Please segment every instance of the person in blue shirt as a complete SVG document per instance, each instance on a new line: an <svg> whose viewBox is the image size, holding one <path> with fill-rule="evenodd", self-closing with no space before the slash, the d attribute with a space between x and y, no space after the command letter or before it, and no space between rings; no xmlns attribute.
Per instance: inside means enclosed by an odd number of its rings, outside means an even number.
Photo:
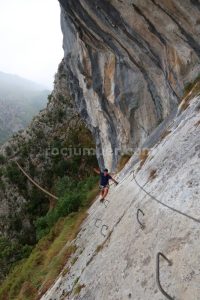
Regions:
<svg viewBox="0 0 200 300"><path fill-rule="evenodd" d="M100 183L99 187L101 191L101 197L103 197L99 200L102 202L104 201L106 196L107 196L109 188L109 180L112 180L117 186L118 182L111 176L110 176L108 172L108 169L104 169L103 172L95 168L94 167L94 171L98 174L100 175Z"/></svg>

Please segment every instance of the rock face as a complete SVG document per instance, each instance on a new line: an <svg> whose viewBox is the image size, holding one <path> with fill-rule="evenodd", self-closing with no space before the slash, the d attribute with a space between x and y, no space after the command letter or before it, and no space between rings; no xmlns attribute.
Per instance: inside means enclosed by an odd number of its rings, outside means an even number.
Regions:
<svg viewBox="0 0 200 300"><path fill-rule="evenodd" d="M153 129L164 119L179 102L183 94L183 87L198 75L200 68L200 32L199 1L193 0L168 0L160 2L155 0L136 0L132 1L124 0L76 0L59 0L62 8L61 22L64 38L65 61L70 89L82 118L86 121L96 140L97 154L101 166L105 165L110 169L115 169L120 156L129 149L133 150L140 146Z"/></svg>
<svg viewBox="0 0 200 300"><path fill-rule="evenodd" d="M200 220L199 216L200 206L199 198L200 166L199 160L200 156L200 143L199 139L200 123L200 97L196 97L192 101L189 108L172 122L163 136L149 152L146 161L134 163L134 158L120 174L118 179L120 183L117 187L112 186L108 196L109 201L102 204L97 200L90 209L88 218L84 223L74 243L78 249L53 286L41 299L46 300L52 299L57 300L63 299L84 300L124 300L128 299L141 300L156 300L167 299L160 292L156 283L156 254L161 251L172 263L172 267L161 257L160 262L160 280L163 288L173 299L182 300L199 300L199 272L200 246L199 242ZM165 204L194 218L195 221L156 202L155 198ZM140 222L146 226L142 229L136 219L136 214L138 209L142 210L145 215L139 214ZM134 180L132 170L136 176ZM142 190L138 183L146 191Z"/></svg>

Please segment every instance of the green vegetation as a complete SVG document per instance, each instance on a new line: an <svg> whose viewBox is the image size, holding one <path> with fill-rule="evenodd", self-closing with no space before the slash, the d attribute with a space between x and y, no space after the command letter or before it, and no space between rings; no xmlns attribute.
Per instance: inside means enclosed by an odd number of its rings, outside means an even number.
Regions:
<svg viewBox="0 0 200 300"><path fill-rule="evenodd" d="M65 99L63 95L61 93L60 95L59 93L58 98L61 103L64 103L65 101Z"/></svg>
<svg viewBox="0 0 200 300"><path fill-rule="evenodd" d="M48 102L50 102L52 98L52 94L49 94L47 98L48 100Z"/></svg>
<svg viewBox="0 0 200 300"><path fill-rule="evenodd" d="M85 285L83 283L82 285L78 284L74 289L74 295L78 295L81 291L84 287L85 289Z"/></svg>
<svg viewBox="0 0 200 300"><path fill-rule="evenodd" d="M5 191L5 185L3 181L1 179L0 182L0 188L4 193Z"/></svg>
<svg viewBox="0 0 200 300"><path fill-rule="evenodd" d="M144 164L147 159L149 154L149 150L144 148L145 149L141 149L139 155L140 164L138 168L137 167L137 171L141 171L140 170Z"/></svg>
<svg viewBox="0 0 200 300"><path fill-rule="evenodd" d="M55 208L47 213L46 215L37 219L36 224L36 234L38 240L47 234L55 223L59 220L59 218L63 217L71 213L71 212L75 212L79 210L79 209L88 205L88 198L91 197L90 192L97 181L97 177L90 177L87 179L80 182L73 180L68 177L64 177L58 181L56 188L57 189L57 193L60 197Z"/></svg>
<svg viewBox="0 0 200 300"><path fill-rule="evenodd" d="M195 79L194 81L190 82L187 83L184 88L184 97L187 96L187 95L194 87L197 83L200 83L200 74L198 74L198 75ZM200 85L198 91L199 93L200 91Z"/></svg>
<svg viewBox="0 0 200 300"><path fill-rule="evenodd" d="M16 242L13 242L4 237L0 237L0 261L1 269L2 267L5 271L9 271L11 264L12 264L16 261L29 256L31 252L32 248L31 246L25 245L24 246ZM2 278L0 278L0 279L4 279Z"/></svg>
<svg viewBox="0 0 200 300"><path fill-rule="evenodd" d="M150 171L149 178L148 180L153 181L153 178L154 180L157 176L157 170L155 169L153 169Z"/></svg>
<svg viewBox="0 0 200 300"><path fill-rule="evenodd" d="M104 244L100 244L102 245L98 245L95 251L97 253L99 253L103 248Z"/></svg>
<svg viewBox="0 0 200 300"><path fill-rule="evenodd" d="M18 169L17 165L13 162L11 162L11 163L7 165L6 174L7 177L10 181L12 183L16 185L17 185L20 190L24 190L25 186L26 186L25 181L26 183L26 178L24 178L24 176L20 170Z"/></svg>
<svg viewBox="0 0 200 300"><path fill-rule="evenodd" d="M77 255L76 257L74 257L71 263L71 265L74 265L78 259Z"/></svg>
<svg viewBox="0 0 200 300"><path fill-rule="evenodd" d="M120 172L124 167L129 160L133 154L134 153L129 153L131 154L125 154L122 156L121 157L118 164L117 169L118 172Z"/></svg>
<svg viewBox="0 0 200 300"><path fill-rule="evenodd" d="M171 132L171 130L165 129L162 133L160 137L160 141L164 140Z"/></svg>
<svg viewBox="0 0 200 300"><path fill-rule="evenodd" d="M12 150L8 145L5 150L6 151L6 155L9 156L13 155L12 154Z"/></svg>
<svg viewBox="0 0 200 300"><path fill-rule="evenodd" d="M191 82L187 83L184 89L184 92L182 100L179 106L179 110L184 111L188 107L191 100L195 97L199 95L200 95L200 73L196 78L196 79Z"/></svg>
<svg viewBox="0 0 200 300"><path fill-rule="evenodd" d="M87 148L94 148L94 143L91 134L79 117L73 112L69 114L69 108L73 107L71 99L62 94L56 95L52 93L47 99L53 103L46 110L38 115L24 134L18 133L8 144L4 156L0 155L0 189L4 199L15 208L11 214L6 216L5 221L1 219L1 223L5 223L5 233L10 239L10 244L6 246L7 251L3 251L0 260L0 280L2 284L0 292L0 299L19 299L24 300L32 299L32 294L36 295L40 287L43 291L61 270L63 265L72 249L68 249L66 254L64 246L70 238L68 233L63 237L63 232L69 232L71 222L76 229L79 221L86 213L86 209L97 193L97 188L93 189L97 181L96 177L91 176L91 169L98 164L95 155L75 154L63 154L62 150L72 147L78 151ZM16 153L16 159L24 170L41 186L59 198L58 202L47 196L30 183L26 177L19 169L16 164L8 159ZM46 258L49 254L50 249L57 257L52 256L50 261L46 262ZM55 240L63 242L63 254L61 255L62 249ZM31 282L30 278L35 271L35 277ZM12 193L4 193L9 187ZM27 260L27 256L32 248L32 253ZM45 244L45 249L41 248L41 243ZM55 148L56 154L50 151ZM1 241L5 246L5 241ZM3 265L8 267L3 269Z"/></svg>
<svg viewBox="0 0 200 300"><path fill-rule="evenodd" d="M4 173L4 170L1 166L0 168L0 177L2 177Z"/></svg>
<svg viewBox="0 0 200 300"><path fill-rule="evenodd" d="M65 265L72 254L76 251L76 247L71 243L79 231L80 226L87 215L87 209L97 194L98 188L95 183L97 178L91 177L87 180L86 180L80 184L79 188L75 187L75 182L69 183L69 178L64 178L58 182L57 186L58 194L63 195L60 199L55 209L46 215L43 219L41 218L37 225L37 229L40 235L44 235L44 230L48 230L50 232L39 241L28 258L23 260L15 265L10 273L0 287L0 299L9 300L30 300L39 299L47 290L52 284ZM73 192L71 192L73 206L74 204L75 191L79 191L77 198L76 198L79 204L79 210L68 215L68 211L65 207L65 202L67 206L70 202L65 189L65 184L68 184L67 188L69 193L70 186L73 187ZM64 209L65 213L61 212L61 207ZM80 292L78 286L76 292ZM40 227L43 222L44 228ZM77 210L77 206L75 204L75 210ZM66 247L67 242L69 246Z"/></svg>
<svg viewBox="0 0 200 300"><path fill-rule="evenodd" d="M34 186L28 183L27 179L14 162L10 162L6 163L5 157L0 157L1 164L0 175L6 178L7 181L0 180L0 188L2 192L6 189L6 181L13 185L17 188L16 201L19 194L27 200L23 205L21 212L9 216L5 222L9 224L8 229L9 233L17 245L12 247L19 249L19 255L15 255L15 251L11 251L9 256L3 254L4 265L8 264L8 268L1 269L0 282L11 268L13 263L26 257L26 253L23 247L31 247L47 234L48 234L58 221L72 212L77 212L85 208L94 197L96 192L92 188L97 181L96 177L91 177L91 168L97 164L95 156L73 155L64 159L60 149L69 147L69 145L76 145L77 148L93 148L92 140L86 128L81 123L76 129L72 129L75 133L69 132L69 138L63 142L59 139L54 137L52 140L48 140L48 145L42 148L52 148L54 147L58 149L58 155L51 155L50 153L48 164L44 163L41 150L40 151L41 143L46 138L37 134L28 142L20 141L18 147L20 155L19 163L34 180L51 192L59 197L58 203L50 199ZM35 164L29 159L30 154L37 153L37 158L42 160ZM26 227L22 221L21 217L22 215L30 221L31 227ZM45 168L38 167L41 163ZM10 146L7 150L10 152Z"/></svg>
<svg viewBox="0 0 200 300"><path fill-rule="evenodd" d="M0 155L0 164L4 164L6 162L6 158L2 155Z"/></svg>

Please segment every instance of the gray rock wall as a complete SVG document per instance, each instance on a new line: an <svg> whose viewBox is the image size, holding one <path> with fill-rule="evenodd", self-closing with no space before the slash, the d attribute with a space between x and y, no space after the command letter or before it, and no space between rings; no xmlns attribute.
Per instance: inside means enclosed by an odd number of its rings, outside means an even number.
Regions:
<svg viewBox="0 0 200 300"><path fill-rule="evenodd" d="M156 254L161 251L172 263L172 267L161 257L160 262L160 280L163 288L174 300L199 300L200 291L199 278L199 266L200 250L199 237L200 223L199 212L200 208L199 195L200 168L199 157L200 144L199 139L200 121L200 97L195 97L190 103L190 107L170 124L168 134L157 142L149 151L148 156L142 167L139 163L134 164L134 158L118 176L119 186L112 185L109 191L105 205L100 203L98 198L88 211L88 217L84 222L78 236L73 242L77 249L62 271L53 285L40 300L60 299L71 300L162 300L167 299L160 291L156 282ZM188 215L196 220L191 219L156 202L155 198L172 208ZM139 215L140 222L146 226L142 229L137 221L136 215L139 208L145 213ZM141 190L134 180L132 171L134 171L136 180L146 191Z"/></svg>
<svg viewBox="0 0 200 300"><path fill-rule="evenodd" d="M142 144L151 131L161 122L178 103L182 95L185 84L191 81L198 75L200 68L200 28L199 5L198 1L181 0L175 1L136 0L132 1L114 0L109 1L103 0L75 0L59 0L62 8L61 22L64 39L65 62L68 73L68 81L78 109L95 137L99 161L101 166L106 165L110 170L115 168L120 156L126 150L130 148L133 150Z"/></svg>

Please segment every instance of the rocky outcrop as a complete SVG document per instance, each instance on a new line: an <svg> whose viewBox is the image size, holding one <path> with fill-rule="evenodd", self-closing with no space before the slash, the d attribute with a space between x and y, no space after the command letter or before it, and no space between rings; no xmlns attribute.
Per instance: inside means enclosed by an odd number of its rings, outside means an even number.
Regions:
<svg viewBox="0 0 200 300"><path fill-rule="evenodd" d="M86 121L96 140L96 145L98 152L98 158L101 166L105 165L111 169L115 168L120 157L124 152L133 151L140 146L150 133L178 104L183 94L184 86L198 75L200 68L200 32L199 1L173 0L160 2L155 0L135 1L115 0L110 1L104 0L85 0L81 1L65 0L59 0L62 8L61 21L64 39L65 62L70 89L82 118Z"/></svg>
<svg viewBox="0 0 200 300"><path fill-rule="evenodd" d="M173 264L169 265L164 259L160 258L160 279L162 287L171 298L167 299L189 300L199 300L199 253L200 249L199 238L200 219L199 214L199 190L200 174L199 170L200 144L199 140L200 120L200 96L194 98L190 103L190 107L174 120L170 122L165 132L152 149L149 149L146 156L140 157L141 161L135 163L139 157L135 154L124 170L118 175L119 185L111 187L107 200L103 205L97 200L89 210L89 216L85 221L76 239L73 243L76 247L76 252L65 267L53 286L41 299L46 300L52 299L57 300L63 299L84 300L123 300L128 299L147 300L151 299L155 300L166 299L160 292L156 283L156 259L157 253L162 252ZM139 219L143 226L138 223L136 217L138 208L143 211L139 214Z"/></svg>

